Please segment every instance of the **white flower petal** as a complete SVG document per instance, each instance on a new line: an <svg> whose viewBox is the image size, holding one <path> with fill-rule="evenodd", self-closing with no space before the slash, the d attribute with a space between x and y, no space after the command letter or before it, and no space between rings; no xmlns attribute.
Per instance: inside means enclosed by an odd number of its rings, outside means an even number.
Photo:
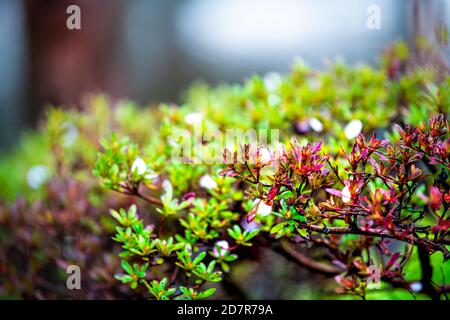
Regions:
<svg viewBox="0 0 450 320"><path fill-rule="evenodd" d="M217 257L224 256L227 251L228 251L229 247L229 243L225 240L221 240L221 241L216 242L212 251L214 256Z"/></svg>
<svg viewBox="0 0 450 320"><path fill-rule="evenodd" d="M67 122L63 124L63 128L65 129L65 132L62 138L62 145L65 147L70 147L75 143L78 138L79 134L78 128L73 123Z"/></svg>
<svg viewBox="0 0 450 320"><path fill-rule="evenodd" d="M261 148L259 151L259 153L260 159L262 163L267 163L271 162L272 158L270 151L266 148Z"/></svg>
<svg viewBox="0 0 450 320"><path fill-rule="evenodd" d="M282 102L282 100L280 96L276 94L269 94L268 97L268 102L270 106L274 107L278 105Z"/></svg>
<svg viewBox="0 0 450 320"><path fill-rule="evenodd" d="M259 228L259 224L258 223L254 221L250 222L247 221L247 219L243 219L243 221L241 223L242 228L246 231L250 232L258 229Z"/></svg>
<svg viewBox="0 0 450 320"><path fill-rule="evenodd" d="M311 118L308 120L308 124L311 129L316 132L322 132L323 130L323 125L321 121L319 119L315 118Z"/></svg>
<svg viewBox="0 0 450 320"><path fill-rule="evenodd" d="M217 184L212 178L210 175L204 175L200 178L199 183L199 184L202 188L209 189L213 189L217 188Z"/></svg>
<svg viewBox="0 0 450 320"><path fill-rule="evenodd" d="M256 214L260 215L261 216L265 216L269 215L272 211L272 206L265 204L264 201L263 201L259 199L255 199L253 203L253 206L257 205L259 202L259 205Z"/></svg>
<svg viewBox="0 0 450 320"><path fill-rule="evenodd" d="M138 175L143 175L147 170L147 166L144 160L140 158L136 158L132 165L131 170L132 172L136 172L134 171L137 170Z"/></svg>
<svg viewBox="0 0 450 320"><path fill-rule="evenodd" d="M351 198L351 194L349 189L346 185L342 190L342 200L345 204L346 203L350 202Z"/></svg>
<svg viewBox="0 0 450 320"><path fill-rule="evenodd" d="M270 72L264 76L264 82L265 86L269 92L271 92L277 90L282 83L282 79L279 73L274 72Z"/></svg>
<svg viewBox="0 0 450 320"><path fill-rule="evenodd" d="M186 115L184 119L187 124L192 125L200 124L202 122L203 118L203 117L202 113L190 113Z"/></svg>
<svg viewBox="0 0 450 320"><path fill-rule="evenodd" d="M49 180L50 176L50 171L48 167L43 165L38 165L33 167L28 170L26 179L29 186L34 189L39 189L43 184Z"/></svg>
<svg viewBox="0 0 450 320"><path fill-rule="evenodd" d="M356 119L354 120L352 120L346 125L345 130L345 134L348 140L349 139L353 139L357 137L361 132L363 128L363 124L360 120Z"/></svg>

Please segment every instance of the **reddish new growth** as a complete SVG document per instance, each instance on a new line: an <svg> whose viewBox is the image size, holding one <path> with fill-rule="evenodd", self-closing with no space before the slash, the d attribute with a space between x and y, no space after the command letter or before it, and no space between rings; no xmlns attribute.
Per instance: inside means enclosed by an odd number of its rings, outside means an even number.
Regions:
<svg viewBox="0 0 450 320"><path fill-rule="evenodd" d="M436 286L431 280L432 269L429 257L436 252L441 252L446 262L450 257L448 249L450 221L448 215L450 200L450 189L447 172L450 167L450 142L448 121L442 114L431 118L426 129L422 130L408 126L396 126L401 138L395 143L377 139L374 134L367 141L363 135L358 135L350 153L343 152L344 158L323 153L321 142L302 146L294 140L288 148L272 154L272 163L251 162L247 159L258 159L258 148L246 146L243 157L239 158L234 154L233 160L222 173L248 183L247 196L251 199L257 198L272 206L276 219L271 227L271 238L281 239L282 251L304 266L335 277L341 285L340 291L349 292L365 297L365 289L376 271L382 280L394 286L406 288L414 294L409 284L405 279L404 267L413 254L418 254L422 266L421 292L437 298L449 288ZM291 244L297 244L298 249L309 243L326 248L322 257L315 257L321 262L312 260L293 248ZM345 167L341 169L337 165L345 163ZM271 164L274 171L266 170ZM226 161L232 156L227 152ZM251 220L256 212L251 212Z"/></svg>

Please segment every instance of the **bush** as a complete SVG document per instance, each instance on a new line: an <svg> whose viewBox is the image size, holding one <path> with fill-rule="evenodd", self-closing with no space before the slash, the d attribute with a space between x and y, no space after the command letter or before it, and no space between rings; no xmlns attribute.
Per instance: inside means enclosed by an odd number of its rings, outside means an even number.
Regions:
<svg viewBox="0 0 450 320"><path fill-rule="evenodd" d="M448 221L450 146L448 119L450 105L449 78L429 68L409 67L407 49L400 44L389 51L378 69L366 66L348 67L338 62L325 71L313 71L299 60L288 75L253 76L242 85L223 85L213 89L199 83L187 92L184 105L139 109L129 102L111 106L105 97L92 98L81 112L51 111L40 133L28 135L20 148L0 162L0 190L5 196L0 212L0 290L12 297L59 298L108 298L141 297L158 299L249 298L325 298L358 297L370 299L443 298L448 290ZM83 291L70 291L65 288L65 268L72 264L80 265L83 275ZM258 137L247 142L238 135L224 145L222 133L229 129L246 130L256 128ZM9 174L13 163L22 171L14 176ZM291 271L294 264L307 271ZM259 143L263 134L268 134L266 143ZM102 190L94 176L101 177Z"/></svg>

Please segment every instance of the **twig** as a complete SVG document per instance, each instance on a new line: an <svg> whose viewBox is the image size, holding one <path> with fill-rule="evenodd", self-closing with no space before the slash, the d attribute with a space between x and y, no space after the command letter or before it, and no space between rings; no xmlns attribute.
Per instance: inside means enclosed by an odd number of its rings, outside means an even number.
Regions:
<svg viewBox="0 0 450 320"><path fill-rule="evenodd" d="M341 270L334 266L317 261L303 254L296 250L291 246L287 243L283 241L273 247L274 251L280 254L289 260L294 262L312 272L318 273L327 276L335 276L341 273Z"/></svg>

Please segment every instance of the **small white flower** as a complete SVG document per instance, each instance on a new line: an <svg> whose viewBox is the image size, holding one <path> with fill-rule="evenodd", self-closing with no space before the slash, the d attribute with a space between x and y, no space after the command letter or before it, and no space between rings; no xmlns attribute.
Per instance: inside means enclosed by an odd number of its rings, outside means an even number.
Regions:
<svg viewBox="0 0 450 320"><path fill-rule="evenodd" d="M318 119L313 117L308 120L308 124L311 129L316 132L322 132L323 130L323 126L322 122Z"/></svg>
<svg viewBox="0 0 450 320"><path fill-rule="evenodd" d="M28 170L26 179L29 186L34 189L39 189L43 184L49 180L50 176L50 171L48 167L43 165L38 165L33 167Z"/></svg>
<svg viewBox="0 0 450 320"><path fill-rule="evenodd" d="M274 148L273 150L274 160L276 160L278 161L279 159L284 157L286 152L286 148L285 147L282 143L278 143Z"/></svg>
<svg viewBox="0 0 450 320"><path fill-rule="evenodd" d="M210 175L204 175L200 178L199 183L199 184L202 188L209 189L213 189L217 188L217 184L212 178Z"/></svg>
<svg viewBox="0 0 450 320"><path fill-rule="evenodd" d="M278 105L282 102L282 100L280 96L276 94L269 94L267 99L270 106L274 107Z"/></svg>
<svg viewBox="0 0 450 320"><path fill-rule="evenodd" d="M186 115L184 119L187 124L192 125L200 124L202 122L203 118L203 117L202 113L190 113Z"/></svg>
<svg viewBox="0 0 450 320"><path fill-rule="evenodd" d="M415 282L411 283L410 287L412 291L417 292L423 291L422 290L423 286L422 283L417 281L418 282Z"/></svg>
<svg viewBox="0 0 450 320"><path fill-rule="evenodd" d="M223 240L216 242L212 251L213 255L216 257L220 257L225 255L229 248L229 244L226 240Z"/></svg>
<svg viewBox="0 0 450 320"><path fill-rule="evenodd" d="M79 133L77 126L72 123L68 122L67 122L62 125L63 129L65 129L65 132L62 138L62 145L65 147L71 147L76 141L78 139Z"/></svg>
<svg viewBox="0 0 450 320"><path fill-rule="evenodd" d="M138 175L143 175L147 170L147 166L144 160L140 158L136 158L133 163L131 169L132 172L136 172L134 171L137 170Z"/></svg>
<svg viewBox="0 0 450 320"><path fill-rule="evenodd" d="M363 123L359 120L357 119L355 120L356 119L352 120L346 125L345 130L345 134L348 140L349 139L353 139L357 137L361 132L363 127Z"/></svg>
<svg viewBox="0 0 450 320"><path fill-rule="evenodd" d="M266 148L261 148L260 150L259 148L259 153L260 159L262 163L270 163L272 159L272 157L270 151Z"/></svg>
<svg viewBox="0 0 450 320"><path fill-rule="evenodd" d="M341 193L342 191L342 200L344 203L348 203L351 199L351 195L350 190L346 185L342 190Z"/></svg>
<svg viewBox="0 0 450 320"><path fill-rule="evenodd" d="M243 219L241 223L242 228L246 231L250 232L258 229L259 228L259 224L258 223L254 221L250 222L247 221L247 219Z"/></svg>
<svg viewBox="0 0 450 320"><path fill-rule="evenodd" d="M261 216L265 216L269 215L272 211L272 206L267 205L260 199L255 199L253 203L253 207L259 203L259 205L256 214L260 215Z"/></svg>
<svg viewBox="0 0 450 320"><path fill-rule="evenodd" d="M270 72L264 76L264 82L265 86L269 92L271 92L277 90L282 83L282 80L281 75L275 72Z"/></svg>

